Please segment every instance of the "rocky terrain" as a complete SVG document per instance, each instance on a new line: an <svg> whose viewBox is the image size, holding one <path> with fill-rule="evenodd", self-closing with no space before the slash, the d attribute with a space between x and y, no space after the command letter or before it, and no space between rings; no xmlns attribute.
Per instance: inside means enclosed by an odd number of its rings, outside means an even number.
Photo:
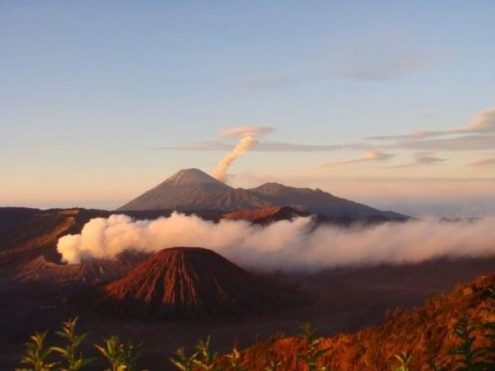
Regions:
<svg viewBox="0 0 495 371"><path fill-rule="evenodd" d="M318 363L332 370L382 370L391 369L397 362L395 355L407 353L410 357L410 370L431 370L433 363L438 369L453 370L461 369L451 349L462 345L462 339L456 335L456 327L465 315L472 327L482 323L495 323L495 302L489 299L491 289L495 289L495 273L479 277L468 283L459 285L451 292L431 298L422 307L412 310L396 309L388 313L383 324L363 329L353 333L343 333L334 337L321 339L317 349L325 349L325 354ZM258 344L245 351L243 355L243 365L250 370L264 370L269 364L269 359L277 359L285 370L300 370L304 367L297 355L302 353L307 345L304 337L289 337ZM488 345L488 339L484 331L476 331L470 334L473 339L472 350Z"/></svg>
<svg viewBox="0 0 495 371"><path fill-rule="evenodd" d="M204 315L225 315L253 313L260 313L296 302L297 296L292 297L285 287L278 287L271 282L256 276L237 266L213 251L201 248L178 247L159 251L135 268L124 277L108 284L102 289L99 304L104 309L119 315L134 318L154 319L161 318L192 318Z"/></svg>

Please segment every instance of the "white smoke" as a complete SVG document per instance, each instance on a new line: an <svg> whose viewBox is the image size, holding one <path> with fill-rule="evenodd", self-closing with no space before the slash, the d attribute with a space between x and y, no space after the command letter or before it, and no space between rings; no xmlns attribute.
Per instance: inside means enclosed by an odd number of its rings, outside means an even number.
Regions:
<svg viewBox="0 0 495 371"><path fill-rule="evenodd" d="M273 129L269 127L247 126L235 127L227 129L218 133L218 137L239 137L240 139L239 143L225 157L221 159L213 173L213 177L225 183L227 176L227 171L234 161L243 155L257 143L256 138L272 131Z"/></svg>
<svg viewBox="0 0 495 371"><path fill-rule="evenodd" d="M174 213L170 217L153 220L135 221L126 215L113 215L108 218L96 218L89 221L78 235L68 235L59 239L57 249L67 263L76 263L93 258L110 259L127 250L154 252L168 247L185 246L198 246L211 249L242 266L258 270L312 270L331 267L373 265L384 263L398 264L403 263L416 263L437 258L483 257L495 256L495 217L471 221L448 222L432 219L411 221L406 223L385 223L370 227L343 228L334 226L321 226L314 228L313 219L309 217L297 218L291 221L279 221L267 226L253 225L248 222L223 220L218 223L203 220L198 217Z"/></svg>
<svg viewBox="0 0 495 371"><path fill-rule="evenodd" d="M255 138L252 136L246 136L241 138L239 143L235 147L232 151L227 154L218 164L213 174L213 177L220 181L225 182L227 177L227 171L233 162L247 152L256 142Z"/></svg>

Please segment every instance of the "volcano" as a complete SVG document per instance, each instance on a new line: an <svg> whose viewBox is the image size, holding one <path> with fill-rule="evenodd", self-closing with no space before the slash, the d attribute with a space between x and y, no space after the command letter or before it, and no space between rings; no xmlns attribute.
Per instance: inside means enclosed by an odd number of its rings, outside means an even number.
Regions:
<svg viewBox="0 0 495 371"><path fill-rule="evenodd" d="M120 211L128 211L169 209L181 211L200 210L214 210L229 211L265 207L270 206L269 202L262 200L244 189L235 189L219 181L198 169L187 169L180 171L157 186L151 189L118 209Z"/></svg>
<svg viewBox="0 0 495 371"><path fill-rule="evenodd" d="M122 206L117 210L126 212L131 211L161 210L165 209L181 211L201 211L212 210L226 212L244 211L258 209L267 209L277 207L290 207L302 212L316 214L333 218L378 218L383 220L404 219L402 215L388 211L383 211L358 203L338 197L318 189L288 187L277 183L267 183L259 187L251 189L233 188L226 184L197 169L187 169L180 171L157 186L149 190L133 200Z"/></svg>
<svg viewBox="0 0 495 371"><path fill-rule="evenodd" d="M192 317L204 315L229 314L236 314L252 312L263 312L277 307L287 302L285 293L277 287L237 266L218 254L208 249L179 247L166 249L160 251L138 266L126 276L105 286L100 306L113 314L125 317L152 319L176 317Z"/></svg>
<svg viewBox="0 0 495 371"><path fill-rule="evenodd" d="M276 183L268 183L248 191L272 205L281 206L287 206L312 213L335 218L356 218L379 217L389 219L403 218L403 215L388 211L383 211L355 202L346 199L340 198L319 189L301 188L291 187Z"/></svg>

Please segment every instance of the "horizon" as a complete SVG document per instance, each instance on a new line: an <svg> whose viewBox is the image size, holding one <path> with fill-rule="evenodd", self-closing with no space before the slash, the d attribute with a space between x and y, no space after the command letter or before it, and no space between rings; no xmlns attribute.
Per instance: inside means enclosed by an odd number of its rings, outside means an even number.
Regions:
<svg viewBox="0 0 495 371"><path fill-rule="evenodd" d="M415 217L435 217L466 218L492 216L492 206L493 201L489 193L493 189L487 184L488 196L480 192L479 197L470 200L471 204L465 203L459 207L457 198L452 198L449 202L444 199L429 199L412 195L406 200L399 196L382 199L378 198L369 199L356 197L350 200L385 211L392 211ZM69 201L58 203L37 203L24 205L15 203L2 205L0 207L18 207L47 209L98 209L116 212L119 207L184 170L198 170L214 178L211 174L199 168L190 168L188 169L181 169L171 174L126 200L108 203L95 201L84 202L80 204ZM302 188L319 189L338 197L350 199L324 189L318 186L318 180L310 182L315 186L299 184L296 178L292 183L285 183L280 179L273 178L253 184L249 187L237 187L231 184L226 184L234 188L251 189L269 183L275 183L290 187ZM418 179L372 179L368 180L378 182L378 188L382 187L382 182L391 182L403 186ZM440 182L440 189L436 190L438 196L441 192L445 193L445 187L442 183L445 179L426 178L422 181L430 182L430 185ZM348 182L359 184L361 180L357 178L344 179L343 186L348 187ZM462 184L469 183L470 179L449 179L450 182L455 181ZM495 179L487 179L487 182L495 182Z"/></svg>
<svg viewBox="0 0 495 371"><path fill-rule="evenodd" d="M225 176L232 187L249 188L271 181L290 186L316 188L370 206L415 216L470 217L495 215L495 70L488 61L495 59L493 16L495 3L481 0L474 5L461 1L416 2L367 4L314 1L308 3L252 1L248 4L144 1L137 5L129 1L104 3L89 1L82 3L24 1L0 3L0 82L1 137L6 139L0 149L0 206L117 208L183 168L199 168L210 174L245 135L242 130L249 128L254 136L245 152L229 164Z"/></svg>

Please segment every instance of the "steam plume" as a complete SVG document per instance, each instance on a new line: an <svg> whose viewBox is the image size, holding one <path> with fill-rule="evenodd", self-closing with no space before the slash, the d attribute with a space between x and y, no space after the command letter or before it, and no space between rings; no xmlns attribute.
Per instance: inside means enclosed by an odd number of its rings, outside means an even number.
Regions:
<svg viewBox="0 0 495 371"><path fill-rule="evenodd" d="M255 138L252 136L246 136L241 138L239 143L235 147L232 151L227 154L218 164L213 174L213 177L223 182L226 180L227 175L227 171L233 162L247 152L256 142Z"/></svg>
<svg viewBox="0 0 495 371"><path fill-rule="evenodd" d="M488 218L472 221L446 222L434 219L418 220L405 223L385 223L371 227L341 228L333 226L315 227L311 217L297 218L291 221L281 221L265 226L253 225L244 221L222 221L215 223L203 220L198 217L174 213L170 217L147 221L135 221L124 215L113 215L108 218L94 218L84 226L81 234L65 236L59 239L57 249L67 263L79 263L84 260L95 259L110 259L127 250L151 252L174 246L197 246L211 248L239 265L260 270L313 270L331 267L373 265L384 263L398 264L403 263L416 263L436 258L480 257L495 256L495 218Z"/></svg>
<svg viewBox="0 0 495 371"><path fill-rule="evenodd" d="M219 133L218 136L223 137L239 137L240 139L239 143L235 146L233 150L226 155L218 164L217 167L213 173L213 177L221 181L226 181L227 175L227 171L234 161L243 155L257 143L257 137L271 132L273 129L269 127L249 126L244 126L240 127L235 127L224 130Z"/></svg>

